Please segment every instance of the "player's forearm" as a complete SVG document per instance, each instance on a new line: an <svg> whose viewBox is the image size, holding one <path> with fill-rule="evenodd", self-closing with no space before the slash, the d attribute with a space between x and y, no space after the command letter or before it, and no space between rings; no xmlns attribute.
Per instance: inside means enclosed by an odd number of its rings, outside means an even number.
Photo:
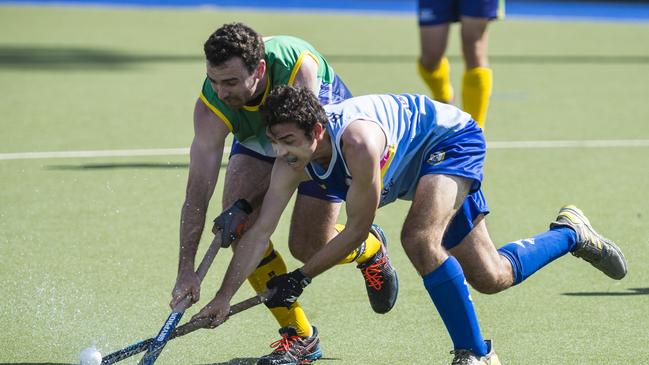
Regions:
<svg viewBox="0 0 649 365"><path fill-rule="evenodd" d="M178 270L180 272L188 270L194 271L195 259L198 247L205 222L207 206L202 206L191 203L189 200L186 200L181 210L180 233L179 263Z"/></svg>
<svg viewBox="0 0 649 365"><path fill-rule="evenodd" d="M261 261L266 250L269 241L270 235L259 233L251 229L245 233L238 243L218 293L220 295L224 295L230 300L245 281L253 272Z"/></svg>
<svg viewBox="0 0 649 365"><path fill-rule="evenodd" d="M358 246L367 236L368 230L364 232L362 229L356 229L347 227L336 236L310 259L302 268L303 272L309 277L312 278L326 271L336 265Z"/></svg>

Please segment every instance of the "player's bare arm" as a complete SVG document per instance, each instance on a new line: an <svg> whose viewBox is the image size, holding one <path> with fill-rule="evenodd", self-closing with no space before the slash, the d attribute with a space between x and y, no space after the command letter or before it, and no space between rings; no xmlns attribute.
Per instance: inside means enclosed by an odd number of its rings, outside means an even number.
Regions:
<svg viewBox="0 0 649 365"><path fill-rule="evenodd" d="M292 85L291 86L308 88L310 90L317 96L318 95L320 86L317 78L318 64L314 58L307 53L302 59L302 61L296 73L296 75Z"/></svg>
<svg viewBox="0 0 649 365"><path fill-rule="evenodd" d="M194 317L214 317L212 325L216 326L224 321L229 310L229 304L232 298L244 282L253 272L263 257L270 237L276 228L283 212L300 182L306 180L306 174L302 171L296 170L291 167L283 160L277 159L273 167L269 189L265 196L261 207L259 216L255 222L238 241L237 249L231 260L221 285L214 299Z"/></svg>
<svg viewBox="0 0 649 365"><path fill-rule="evenodd" d="M205 222L207 209L216 185L222 159L225 139L229 132L227 127L200 99L195 103L194 114L194 136L190 150L190 160L186 196L181 212L179 265L176 284L173 290L170 306L173 307L189 293L192 297L192 302L198 301L200 292L200 282L195 272L195 259L198 246Z"/></svg>
<svg viewBox="0 0 649 365"><path fill-rule="evenodd" d="M312 278L334 266L350 252L356 245L367 237L380 200L381 182L380 160L386 144L385 135L379 126L373 122L362 120L358 120L351 123L342 136L342 151L352 176L352 181L347 196L346 210L347 214L347 221L344 229L306 263L302 270L308 277Z"/></svg>

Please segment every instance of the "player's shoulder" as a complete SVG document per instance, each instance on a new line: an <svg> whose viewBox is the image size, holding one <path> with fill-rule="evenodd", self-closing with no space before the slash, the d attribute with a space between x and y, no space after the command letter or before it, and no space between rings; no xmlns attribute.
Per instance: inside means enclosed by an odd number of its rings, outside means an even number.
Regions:
<svg viewBox="0 0 649 365"><path fill-rule="evenodd" d="M309 43L304 40L300 38L294 36L286 35L274 35L268 36L263 38L265 47L300 47Z"/></svg>
<svg viewBox="0 0 649 365"><path fill-rule="evenodd" d="M271 53L279 51L284 50L290 49L299 51L306 50L312 50L313 46L308 42L303 39L296 37L288 35L273 35L275 36L264 37L264 45L267 53Z"/></svg>

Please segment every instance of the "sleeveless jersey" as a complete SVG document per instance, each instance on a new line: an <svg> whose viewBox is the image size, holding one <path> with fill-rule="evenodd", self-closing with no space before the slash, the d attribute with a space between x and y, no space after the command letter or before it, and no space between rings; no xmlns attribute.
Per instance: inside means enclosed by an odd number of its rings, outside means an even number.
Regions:
<svg viewBox="0 0 649 365"><path fill-rule="evenodd" d="M330 86L335 78L334 72L322 55L312 46L304 40L289 36L274 36L272 37L264 38L265 52L269 81L260 104L262 104L271 88L278 85L292 85L296 74L304 57L310 57L316 61L318 65L317 78L322 88ZM212 88L209 79L205 78L200 97L205 104L223 121L234 135L238 142L250 149L265 156L275 157L274 152L266 135L259 111L259 106L245 106L239 109L232 109L220 100Z"/></svg>
<svg viewBox="0 0 649 365"><path fill-rule="evenodd" d="M361 119L377 123L386 135L387 144L384 154L380 162L382 182L380 204L382 206L399 199L412 200L424 157L438 144L460 132L471 119L470 115L453 106L434 101L425 96L408 94L389 95L369 95L352 98L339 103L324 106L329 121L327 128L332 144L332 156L329 166L322 166L312 161L305 168L311 179L330 190L344 200L352 178L342 153L341 138L347 126L353 121Z"/></svg>

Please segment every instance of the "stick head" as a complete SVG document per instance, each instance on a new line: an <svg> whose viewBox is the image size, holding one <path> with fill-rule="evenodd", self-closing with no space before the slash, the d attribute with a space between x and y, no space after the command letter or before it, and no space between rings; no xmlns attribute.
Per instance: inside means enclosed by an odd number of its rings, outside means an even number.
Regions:
<svg viewBox="0 0 649 365"><path fill-rule="evenodd" d="M101 365L102 359L101 353L93 346L85 349L80 352L80 365Z"/></svg>

